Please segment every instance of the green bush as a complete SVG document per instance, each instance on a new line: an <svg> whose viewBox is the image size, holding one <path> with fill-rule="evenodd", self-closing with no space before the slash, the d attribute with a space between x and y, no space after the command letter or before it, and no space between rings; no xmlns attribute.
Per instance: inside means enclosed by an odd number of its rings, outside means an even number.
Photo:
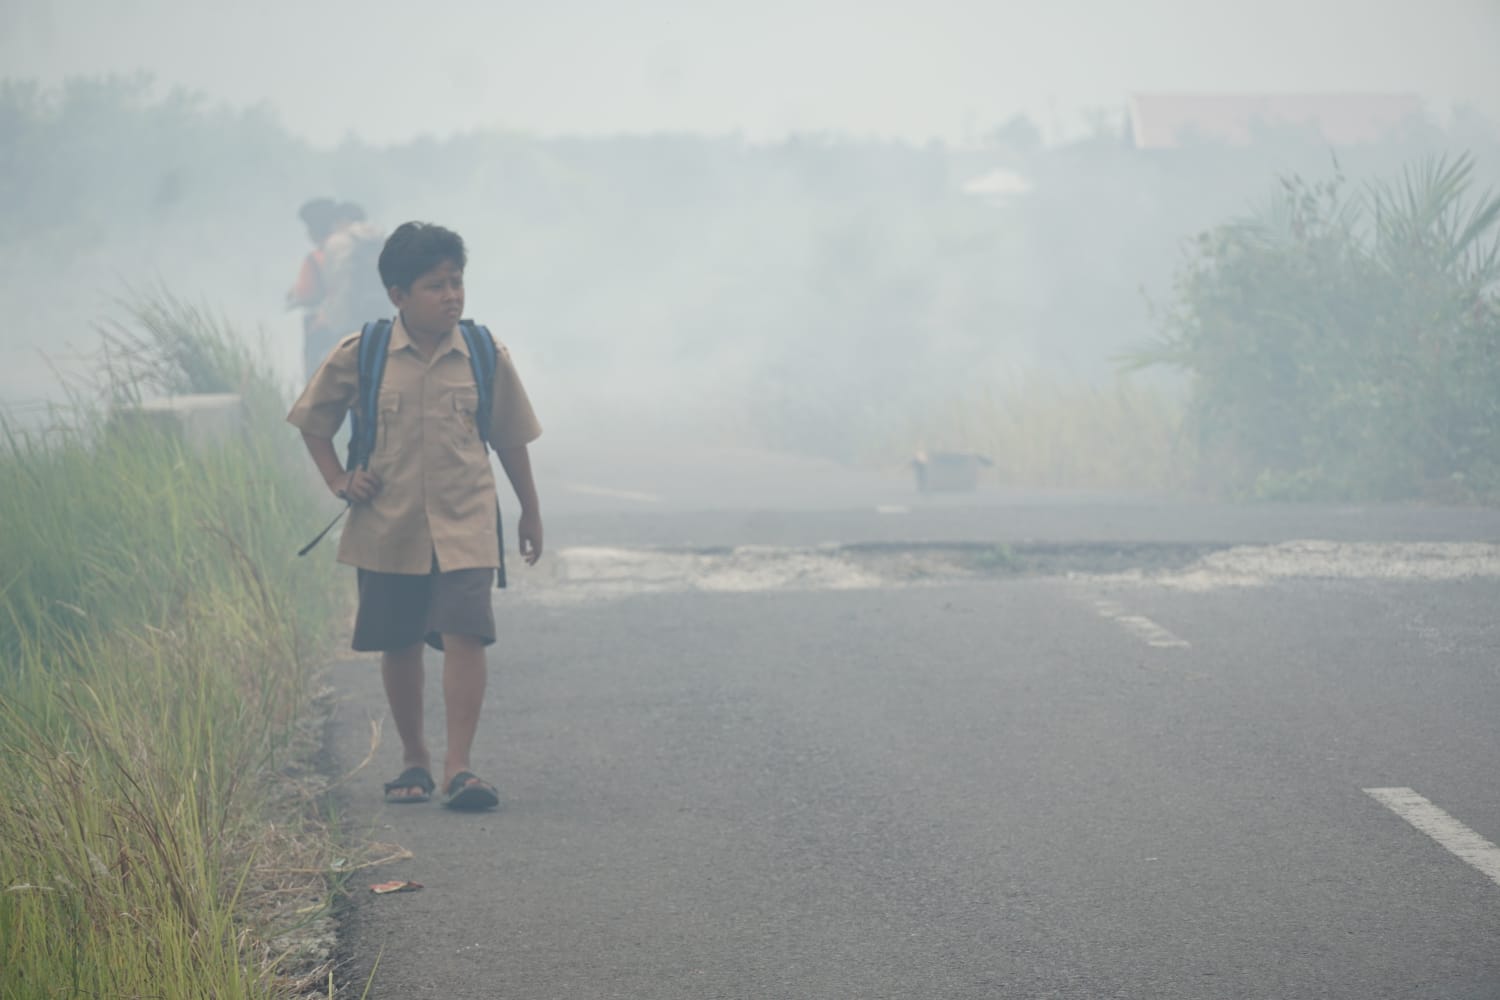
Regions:
<svg viewBox="0 0 1500 1000"><path fill-rule="evenodd" d="M1194 383L1188 416L1205 482L1236 495L1286 499L1477 499L1500 492L1500 323L1495 284L1500 277L1500 196L1472 191L1473 160L1466 156L1434 159L1404 171L1398 179L1353 190L1340 175L1317 183L1286 177L1269 203L1251 218L1218 227L1200 236L1178 278L1161 341L1133 357L1137 364L1169 364L1189 371Z"/></svg>

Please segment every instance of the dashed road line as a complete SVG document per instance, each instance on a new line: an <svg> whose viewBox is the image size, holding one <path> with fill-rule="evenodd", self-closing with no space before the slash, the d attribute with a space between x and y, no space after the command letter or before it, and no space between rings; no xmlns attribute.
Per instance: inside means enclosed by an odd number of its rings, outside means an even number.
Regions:
<svg viewBox="0 0 1500 1000"><path fill-rule="evenodd" d="M656 494L644 492L619 489L588 484L564 484L564 488L567 492L579 495L594 496L625 500L634 502L655 504L662 502L662 497Z"/></svg>
<svg viewBox="0 0 1500 1000"><path fill-rule="evenodd" d="M1362 789L1370 796L1463 861L1500 886L1500 848L1410 788L1404 787Z"/></svg>
<svg viewBox="0 0 1500 1000"><path fill-rule="evenodd" d="M1115 622L1154 648L1190 648L1190 643L1147 617L1130 613L1118 602L1107 600L1095 600L1094 605L1096 610L1102 617Z"/></svg>

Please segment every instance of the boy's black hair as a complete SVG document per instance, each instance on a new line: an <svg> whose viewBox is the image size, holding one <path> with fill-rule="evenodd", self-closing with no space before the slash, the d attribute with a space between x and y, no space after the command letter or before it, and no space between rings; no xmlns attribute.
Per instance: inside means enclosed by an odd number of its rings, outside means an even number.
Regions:
<svg viewBox="0 0 1500 1000"><path fill-rule="evenodd" d="M458 234L440 226L428 223L408 222L398 227L386 241L379 257L378 268L383 284L388 288L398 288L406 292L418 278L446 261L452 261L461 271L466 265L466 250L462 239Z"/></svg>
<svg viewBox="0 0 1500 1000"><path fill-rule="evenodd" d="M332 198L318 197L305 201L299 209L299 216L307 228L312 238L320 242L330 234L339 220L338 215L339 206Z"/></svg>

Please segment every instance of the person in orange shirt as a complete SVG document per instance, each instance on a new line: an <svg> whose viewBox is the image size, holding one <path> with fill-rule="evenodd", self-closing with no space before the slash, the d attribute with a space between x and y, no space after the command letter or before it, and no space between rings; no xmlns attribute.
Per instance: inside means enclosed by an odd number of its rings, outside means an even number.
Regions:
<svg viewBox="0 0 1500 1000"><path fill-rule="evenodd" d="M331 198L319 197L305 202L298 211L313 247L304 258L295 281L286 298L286 307L303 309L304 341L304 377L310 378L332 345L331 338L349 331L328 331L320 319L326 291L324 272L324 244L338 229L340 212L338 203Z"/></svg>

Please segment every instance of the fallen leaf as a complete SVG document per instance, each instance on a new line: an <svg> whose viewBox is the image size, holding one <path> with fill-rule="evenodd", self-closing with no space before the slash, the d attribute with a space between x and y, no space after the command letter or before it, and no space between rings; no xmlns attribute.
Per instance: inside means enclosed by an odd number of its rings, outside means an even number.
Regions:
<svg viewBox="0 0 1500 1000"><path fill-rule="evenodd" d="M413 881L407 880L405 881L394 881L374 884L370 886L371 891L377 894L384 894L419 890L423 888L423 884Z"/></svg>

